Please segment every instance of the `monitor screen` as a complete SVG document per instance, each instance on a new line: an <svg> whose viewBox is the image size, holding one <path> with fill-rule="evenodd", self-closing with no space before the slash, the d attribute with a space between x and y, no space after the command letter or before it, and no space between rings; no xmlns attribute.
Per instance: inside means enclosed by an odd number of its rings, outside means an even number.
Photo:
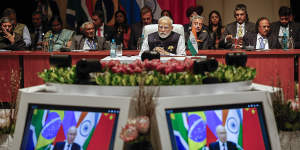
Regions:
<svg viewBox="0 0 300 150"><path fill-rule="evenodd" d="M62 92L50 89L46 84L22 89L19 90L18 100L19 102L16 124L12 149L17 150L39 150L44 149L51 150L68 149L66 148L89 150L93 149L110 150L118 150L123 148L124 142L117 136L120 134L122 127L126 124L132 105L131 97L122 97L97 95L93 94L97 89L88 93L88 91L80 93L76 95L66 91ZM69 88L70 90L74 90L74 88L66 86L65 88Z"/></svg>
<svg viewBox="0 0 300 150"><path fill-rule="evenodd" d="M271 102L270 93L262 91L245 91L243 92L237 92L217 94L195 95L176 97L168 97L158 98L156 102L155 117L157 121L157 132L159 136L159 139L155 141L157 145L156 149L189 150L206 150L223 149L224 147L228 150L236 149L243 150L261 149L262 150L280 150L280 145L279 138Z"/></svg>
<svg viewBox="0 0 300 150"><path fill-rule="evenodd" d="M21 150L50 149L60 149L65 147L69 145L68 143L72 144L69 148L75 147L79 147L83 149L92 149L94 148L106 150L112 150L114 145L114 141L118 120L120 110L111 108L87 107L64 106L60 105L31 104L29 103L26 119L24 132L21 145Z"/></svg>
<svg viewBox="0 0 300 150"><path fill-rule="evenodd" d="M261 149L259 150L271 149L268 134L266 128L265 120L263 110L262 103L246 103L242 104L220 105L211 106L195 107L184 108L168 109L165 110L169 132L173 150L203 149L211 148L212 149L217 146L219 147L222 142L219 138L219 136L223 136L223 142L227 144L227 149L237 149L235 148L246 150ZM225 130L225 134L222 135L221 128L226 129ZM221 129L217 131L217 126Z"/></svg>

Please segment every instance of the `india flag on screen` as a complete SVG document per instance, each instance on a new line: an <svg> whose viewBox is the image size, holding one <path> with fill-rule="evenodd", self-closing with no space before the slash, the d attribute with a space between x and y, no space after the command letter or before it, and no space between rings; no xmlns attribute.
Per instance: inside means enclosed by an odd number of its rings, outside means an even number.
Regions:
<svg viewBox="0 0 300 150"><path fill-rule="evenodd" d="M243 109L230 109L228 112L227 117L225 121L225 128L227 132L227 140L228 140L237 144L237 146L241 148L242 146L242 140L243 136L242 132L243 118L243 112L242 114Z"/></svg>

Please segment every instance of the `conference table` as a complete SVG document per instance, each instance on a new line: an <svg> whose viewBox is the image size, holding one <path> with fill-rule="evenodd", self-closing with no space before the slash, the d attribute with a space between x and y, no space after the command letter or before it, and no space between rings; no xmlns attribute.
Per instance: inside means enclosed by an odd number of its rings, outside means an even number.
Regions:
<svg viewBox="0 0 300 150"><path fill-rule="evenodd" d="M109 56L109 50L104 50L102 51L91 51L87 52L83 51L77 52L52 52L30 51L0 51L0 101L8 102L11 101L12 93L11 79L12 71L16 72L20 72L20 88L27 87L43 84L43 80L38 77L38 73L50 67L49 59L51 55L71 55L72 59L72 64L76 64L77 61L83 58L90 59L96 59L100 60L108 56ZM299 61L297 56L300 55L300 50L295 49L286 51L284 50L252 51L236 50L200 50L198 53L199 56L207 56L207 58L216 58L219 62L225 63L225 57L228 52L245 52L248 56L247 66L256 68L257 74L253 82L266 85L283 88L283 91L285 99L295 99L295 88L294 67L295 61ZM140 52L137 50L123 50L123 56L136 56ZM300 70L299 66L296 70ZM188 56L189 52L187 52Z"/></svg>

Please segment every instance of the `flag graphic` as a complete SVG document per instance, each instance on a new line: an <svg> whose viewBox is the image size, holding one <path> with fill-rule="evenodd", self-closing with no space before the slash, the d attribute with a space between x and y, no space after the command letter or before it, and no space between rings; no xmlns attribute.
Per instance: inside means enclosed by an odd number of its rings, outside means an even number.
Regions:
<svg viewBox="0 0 300 150"><path fill-rule="evenodd" d="M96 115L100 113L90 112L82 112L79 120L77 124L78 126L77 131L78 129L76 140L75 138L75 142L82 146L83 149L86 150L87 146L86 148L87 145L85 144L89 137L89 136L93 131L97 123L99 118L96 118L96 116L101 117L98 115ZM82 118L84 119L81 119Z"/></svg>
<svg viewBox="0 0 300 150"><path fill-rule="evenodd" d="M189 148L192 149L200 149L206 146L206 130L207 120L204 111L198 111L200 112L196 112L188 113L188 123L189 127L188 134L188 140Z"/></svg>
<svg viewBox="0 0 300 150"><path fill-rule="evenodd" d="M210 110L212 111L205 111L205 115L207 120L207 145L209 145L211 143L216 141L217 139L217 135L216 130L217 126L222 125L222 121L220 116L217 115L216 111ZM219 112L221 112L220 110Z"/></svg>
<svg viewBox="0 0 300 150"><path fill-rule="evenodd" d="M184 24L189 22L188 18L186 17L184 12L191 6L196 6L196 0L188 0L184 1L180 0L73 0L69 0L67 3L66 17L67 23L70 27L80 26L84 22L91 19L91 15L93 11L102 11L104 15L104 22L109 25L114 25L114 13L119 9L126 11L128 22L129 24L133 24L141 21L140 11L142 7L147 6L151 8L153 12L152 12L155 19L159 18L162 10L165 9L170 10L173 16L174 23L180 24Z"/></svg>
<svg viewBox="0 0 300 150"><path fill-rule="evenodd" d="M187 117L187 113L173 113L169 115L172 123L172 126L176 142L177 148L180 150L187 150L189 149L188 140L188 130Z"/></svg>
<svg viewBox="0 0 300 150"><path fill-rule="evenodd" d="M242 109L230 109L228 112L227 118L226 119L225 128L227 132L227 140L228 140L237 144L240 144L238 141L240 140L238 139L243 137L239 135L243 133L241 131L240 133L240 128L242 128ZM241 146L243 145L239 145Z"/></svg>
<svg viewBox="0 0 300 150"><path fill-rule="evenodd" d="M45 124L42 129L39 136L36 147L37 150L47 149L48 147L52 145L52 143L54 140L58 132L62 122L64 116L64 112L62 111L52 111L52 110L48 112L47 117L45 123Z"/></svg>
<svg viewBox="0 0 300 150"><path fill-rule="evenodd" d="M101 116L99 121L96 127L93 132L90 133L90 140L87 140L85 144L88 143L87 150L95 150L102 149L104 150L109 148L111 142L112 134L116 116L116 114L103 113Z"/></svg>
<svg viewBox="0 0 300 150"><path fill-rule="evenodd" d="M43 117L46 112L43 110L39 109L35 109L33 113L32 119L30 127L30 134L29 134L30 136L28 140L29 140L27 145L26 148L28 150L34 150L37 143L37 140L39 136L43 126L42 121Z"/></svg>
<svg viewBox="0 0 300 150"><path fill-rule="evenodd" d="M192 31L190 33L189 39L187 43L188 47L189 50L192 55L194 56L198 54L198 50L197 37L196 30L193 26L192 28Z"/></svg>
<svg viewBox="0 0 300 150"><path fill-rule="evenodd" d="M256 108L245 108L243 111L243 146L244 150L254 150L252 149L259 150L264 150L265 148L263 140L262 131L260 125L258 113Z"/></svg>

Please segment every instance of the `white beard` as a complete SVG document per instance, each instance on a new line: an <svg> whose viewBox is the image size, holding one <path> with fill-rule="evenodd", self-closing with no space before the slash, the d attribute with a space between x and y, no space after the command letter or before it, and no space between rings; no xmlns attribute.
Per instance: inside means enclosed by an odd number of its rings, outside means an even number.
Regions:
<svg viewBox="0 0 300 150"><path fill-rule="evenodd" d="M160 38L164 38L163 39L168 37L171 33L172 32L166 33L168 34L158 32Z"/></svg>

